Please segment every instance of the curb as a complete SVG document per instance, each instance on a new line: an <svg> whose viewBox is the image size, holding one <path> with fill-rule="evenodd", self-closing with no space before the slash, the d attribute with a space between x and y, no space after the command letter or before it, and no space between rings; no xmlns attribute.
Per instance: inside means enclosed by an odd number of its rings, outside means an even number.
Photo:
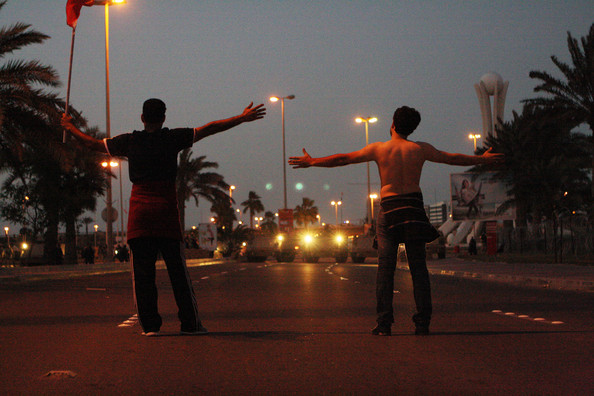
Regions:
<svg viewBox="0 0 594 396"><path fill-rule="evenodd" d="M470 279L480 280L533 288L562 290L588 292L594 292L594 281L590 280L585 280L567 279L555 277L530 276L524 275L497 274L481 272L428 268L429 274L434 275L447 276ZM400 270L409 270L409 266L400 264L396 267Z"/></svg>
<svg viewBox="0 0 594 396"><path fill-rule="evenodd" d="M127 262L119 263L115 262L114 263L88 264L44 266L20 267L0 268L0 284L9 281L15 281L19 282L32 281L51 279L65 279L74 277L78 277L131 271L131 263ZM222 264L229 261L229 259L190 259L186 261L187 267L193 267ZM157 269L162 269L166 268L163 260L158 260L156 264Z"/></svg>

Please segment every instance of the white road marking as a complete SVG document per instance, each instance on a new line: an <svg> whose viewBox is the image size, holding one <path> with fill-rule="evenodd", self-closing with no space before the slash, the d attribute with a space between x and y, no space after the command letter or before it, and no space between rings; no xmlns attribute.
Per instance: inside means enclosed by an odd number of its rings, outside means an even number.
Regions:
<svg viewBox="0 0 594 396"><path fill-rule="evenodd" d="M561 321L550 321L546 319L541 317L533 318L528 315L524 314L517 314L513 312L504 312L501 310L492 310L491 312L498 315L510 317L514 317L520 319L549 324L556 325L566 324L565 323Z"/></svg>

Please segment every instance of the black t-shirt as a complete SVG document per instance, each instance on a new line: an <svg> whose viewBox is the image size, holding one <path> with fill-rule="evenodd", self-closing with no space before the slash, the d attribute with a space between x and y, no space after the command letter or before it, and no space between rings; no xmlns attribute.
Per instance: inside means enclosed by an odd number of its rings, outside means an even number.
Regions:
<svg viewBox="0 0 594 396"><path fill-rule="evenodd" d="M177 155L181 151L192 146L194 137L194 128L184 128L172 129L164 128L157 132L136 131L124 134L105 140L107 149L111 156L127 157L129 164L129 178L134 183L153 181L175 181L177 172Z"/></svg>

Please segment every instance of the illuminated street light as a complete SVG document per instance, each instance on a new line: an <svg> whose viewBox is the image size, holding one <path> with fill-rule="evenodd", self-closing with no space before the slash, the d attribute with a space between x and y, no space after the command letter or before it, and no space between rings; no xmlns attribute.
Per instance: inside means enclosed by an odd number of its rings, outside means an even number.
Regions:
<svg viewBox="0 0 594 396"><path fill-rule="evenodd" d="M294 99L296 95L289 95L285 97L280 97L274 96L270 97L270 101L273 102L281 101L281 107L282 129L282 135L283 157L283 172L284 194L284 204L283 209L287 209L287 193L286 170L286 161L285 138L285 127L284 104L284 99L290 100Z"/></svg>
<svg viewBox="0 0 594 396"><path fill-rule="evenodd" d="M124 226L123 221L124 217L123 204L123 197L122 176L122 172L120 163L112 160L108 162L106 161L101 162L102 167L107 168L108 166L112 169L116 167L119 169L119 174L118 179L119 177L120 191L120 236L123 243L124 239ZM111 220L111 215L110 213L108 219ZM111 179L110 184L111 186Z"/></svg>
<svg viewBox="0 0 594 396"><path fill-rule="evenodd" d="M106 93L106 138L111 138L110 112L110 97L109 62L109 6L123 4L127 2L124 0L95 0L92 5L97 6L104 6L105 10L105 51ZM107 251L110 256L113 251L113 235L112 212L112 193L111 178L108 178L106 192L106 231Z"/></svg>
<svg viewBox="0 0 594 396"><path fill-rule="evenodd" d="M474 144L474 151L478 150L477 149L477 139L480 139L481 137L481 135L479 134L469 134L468 137L469 139L473 140Z"/></svg>
<svg viewBox="0 0 594 396"><path fill-rule="evenodd" d="M338 206L342 205L342 201L333 201L332 200L331 205L335 207L335 217L336 225L338 225Z"/></svg>
<svg viewBox="0 0 594 396"><path fill-rule="evenodd" d="M377 199L378 197L379 196L375 193L371 194L370 193L369 197L371 201L371 221L373 225L374 217L374 199Z"/></svg>
<svg viewBox="0 0 594 396"><path fill-rule="evenodd" d="M7 240L7 246L10 247L9 230L11 229L7 226L5 226L4 229Z"/></svg>
<svg viewBox="0 0 594 396"><path fill-rule="evenodd" d="M358 123L365 123L365 129L366 147L369 143L368 130L369 123L373 123L377 122L377 117L370 117L362 118L364 117L359 117L354 120ZM369 162L366 162L367 170L367 197L371 196L370 181L370 167ZM370 214L372 210L370 207L369 203L367 203L367 211L368 219L370 218Z"/></svg>

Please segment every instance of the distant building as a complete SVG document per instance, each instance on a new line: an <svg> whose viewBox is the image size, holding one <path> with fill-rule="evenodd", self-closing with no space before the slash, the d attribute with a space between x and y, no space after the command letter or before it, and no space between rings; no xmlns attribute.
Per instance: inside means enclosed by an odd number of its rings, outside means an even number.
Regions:
<svg viewBox="0 0 594 396"><path fill-rule="evenodd" d="M426 212L431 224L437 227L441 225L447 220L448 216L448 206L444 201L430 205L425 206Z"/></svg>

